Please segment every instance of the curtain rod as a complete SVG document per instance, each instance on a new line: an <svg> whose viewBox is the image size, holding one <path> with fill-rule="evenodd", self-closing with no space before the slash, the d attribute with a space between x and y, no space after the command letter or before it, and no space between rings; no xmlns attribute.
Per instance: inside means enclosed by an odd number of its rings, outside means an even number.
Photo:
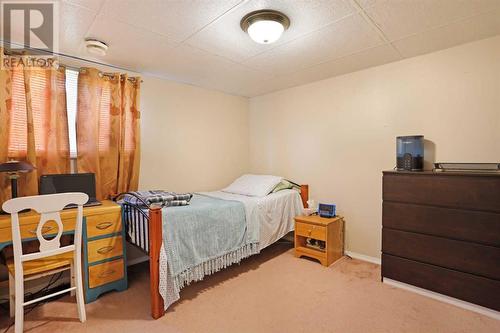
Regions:
<svg viewBox="0 0 500 333"><path fill-rule="evenodd" d="M76 60L91 63L97 65L105 66L119 70L137 73L142 74L134 70L122 67L104 63L75 56L67 54L56 52L50 52L45 50L29 47L29 46L13 42L7 42L31 50L43 53L50 55L55 55ZM79 71L81 69L76 67L62 64L64 67ZM6 41L0 38L3 46ZM143 82L143 80L140 81Z"/></svg>

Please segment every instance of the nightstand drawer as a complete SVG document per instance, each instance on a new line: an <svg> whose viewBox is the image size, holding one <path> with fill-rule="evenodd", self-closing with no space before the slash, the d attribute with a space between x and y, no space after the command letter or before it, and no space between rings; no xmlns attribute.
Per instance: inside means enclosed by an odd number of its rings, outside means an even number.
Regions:
<svg viewBox="0 0 500 333"><path fill-rule="evenodd" d="M116 233L121 231L121 216L119 211L115 213L110 213L98 215L94 215L86 217L87 237L91 238L104 235Z"/></svg>
<svg viewBox="0 0 500 333"><path fill-rule="evenodd" d="M121 236L116 236L118 237L113 237L96 240L88 242L87 247L87 254L88 262L91 263L103 260L109 258L115 257L123 255L123 241Z"/></svg>
<svg viewBox="0 0 500 333"><path fill-rule="evenodd" d="M310 224L298 222L296 222L295 227L295 233L300 236L309 237L314 239L326 241L326 227Z"/></svg>
<svg viewBox="0 0 500 333"><path fill-rule="evenodd" d="M120 260L116 260L89 267L89 287L93 288L113 282L122 279L124 276L124 263L123 259L118 259Z"/></svg>

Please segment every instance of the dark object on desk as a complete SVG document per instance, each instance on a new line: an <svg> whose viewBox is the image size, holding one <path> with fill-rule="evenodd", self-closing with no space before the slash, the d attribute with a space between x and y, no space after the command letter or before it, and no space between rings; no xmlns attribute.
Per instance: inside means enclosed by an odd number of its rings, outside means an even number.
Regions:
<svg viewBox="0 0 500 333"><path fill-rule="evenodd" d="M399 136L396 138L397 152L397 157L396 166L397 170L418 171L423 170L424 152L424 135L415 135L413 136Z"/></svg>
<svg viewBox="0 0 500 333"><path fill-rule="evenodd" d="M500 173L500 163L434 163L434 170L437 172L469 172Z"/></svg>
<svg viewBox="0 0 500 333"><path fill-rule="evenodd" d="M17 185L17 180L20 176L20 173L25 173L30 172L36 168L30 163L25 161L15 161L13 160L0 164L0 172L7 172L8 177L11 181L11 188L12 198L16 198L18 196Z"/></svg>
<svg viewBox="0 0 500 333"><path fill-rule="evenodd" d="M96 199L96 188L95 173L76 173L74 174L58 174L42 175L40 178L40 183L39 194L49 194L73 192L81 192L86 193L89 197L89 201L83 206L85 207L101 205L101 202ZM77 206L69 205L65 207L65 209L74 208Z"/></svg>
<svg viewBox="0 0 500 333"><path fill-rule="evenodd" d="M493 309L499 312L500 306L500 174L484 173L466 173L452 172L436 173L431 171L411 172L385 171L383 178L383 223L382 246L382 277L399 281Z"/></svg>

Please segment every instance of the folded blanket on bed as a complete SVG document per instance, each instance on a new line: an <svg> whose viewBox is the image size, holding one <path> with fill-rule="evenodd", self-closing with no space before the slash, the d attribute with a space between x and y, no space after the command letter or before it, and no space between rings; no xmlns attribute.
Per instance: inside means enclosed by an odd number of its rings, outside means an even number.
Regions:
<svg viewBox="0 0 500 333"><path fill-rule="evenodd" d="M164 207L177 206L183 206L188 205L193 195L194 194L189 193L181 194L159 190L150 190L146 191L136 191L130 192L123 197L123 201L138 206L144 206L144 202L148 205L155 204L159 204Z"/></svg>
<svg viewBox="0 0 500 333"><path fill-rule="evenodd" d="M160 268L160 282L168 285L170 280L172 285L163 287L168 290L164 303L166 308L179 298L179 290L191 282L201 280L204 276L209 275L259 252L259 225L247 220L244 204L237 201L220 199L203 195L195 194L188 208L174 207L162 210L163 232L163 247L161 256L165 256L163 261L168 264Z"/></svg>

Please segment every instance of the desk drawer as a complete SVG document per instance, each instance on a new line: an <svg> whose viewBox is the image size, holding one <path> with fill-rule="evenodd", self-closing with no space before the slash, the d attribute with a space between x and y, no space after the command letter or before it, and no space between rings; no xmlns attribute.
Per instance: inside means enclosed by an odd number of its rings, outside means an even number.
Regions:
<svg viewBox="0 0 500 333"><path fill-rule="evenodd" d="M326 227L315 225L298 222L296 222L295 227L295 233L300 236L309 237L314 239L326 241Z"/></svg>
<svg viewBox="0 0 500 333"><path fill-rule="evenodd" d="M89 267L89 287L93 288L113 282L122 279L124 276L124 263L123 259L118 259L120 260L116 260Z"/></svg>
<svg viewBox="0 0 500 333"><path fill-rule="evenodd" d="M38 226L38 222L33 224L21 225L20 227L21 239L30 238L37 238L36 231ZM43 225L42 230L42 235L56 235L58 232L58 224L54 221L49 221ZM75 227L76 220L77 219L74 218L70 219L62 220L63 226L63 232L73 231Z"/></svg>
<svg viewBox="0 0 500 333"><path fill-rule="evenodd" d="M98 236L106 235L116 233L121 231L121 215L119 211L115 213L111 213L98 215L94 215L86 217L87 234L87 238L92 238Z"/></svg>
<svg viewBox="0 0 500 333"><path fill-rule="evenodd" d="M87 258L89 263L100 261L106 259L123 255L123 241L121 236L116 236L118 237L113 237L96 240L88 242L87 247Z"/></svg>

